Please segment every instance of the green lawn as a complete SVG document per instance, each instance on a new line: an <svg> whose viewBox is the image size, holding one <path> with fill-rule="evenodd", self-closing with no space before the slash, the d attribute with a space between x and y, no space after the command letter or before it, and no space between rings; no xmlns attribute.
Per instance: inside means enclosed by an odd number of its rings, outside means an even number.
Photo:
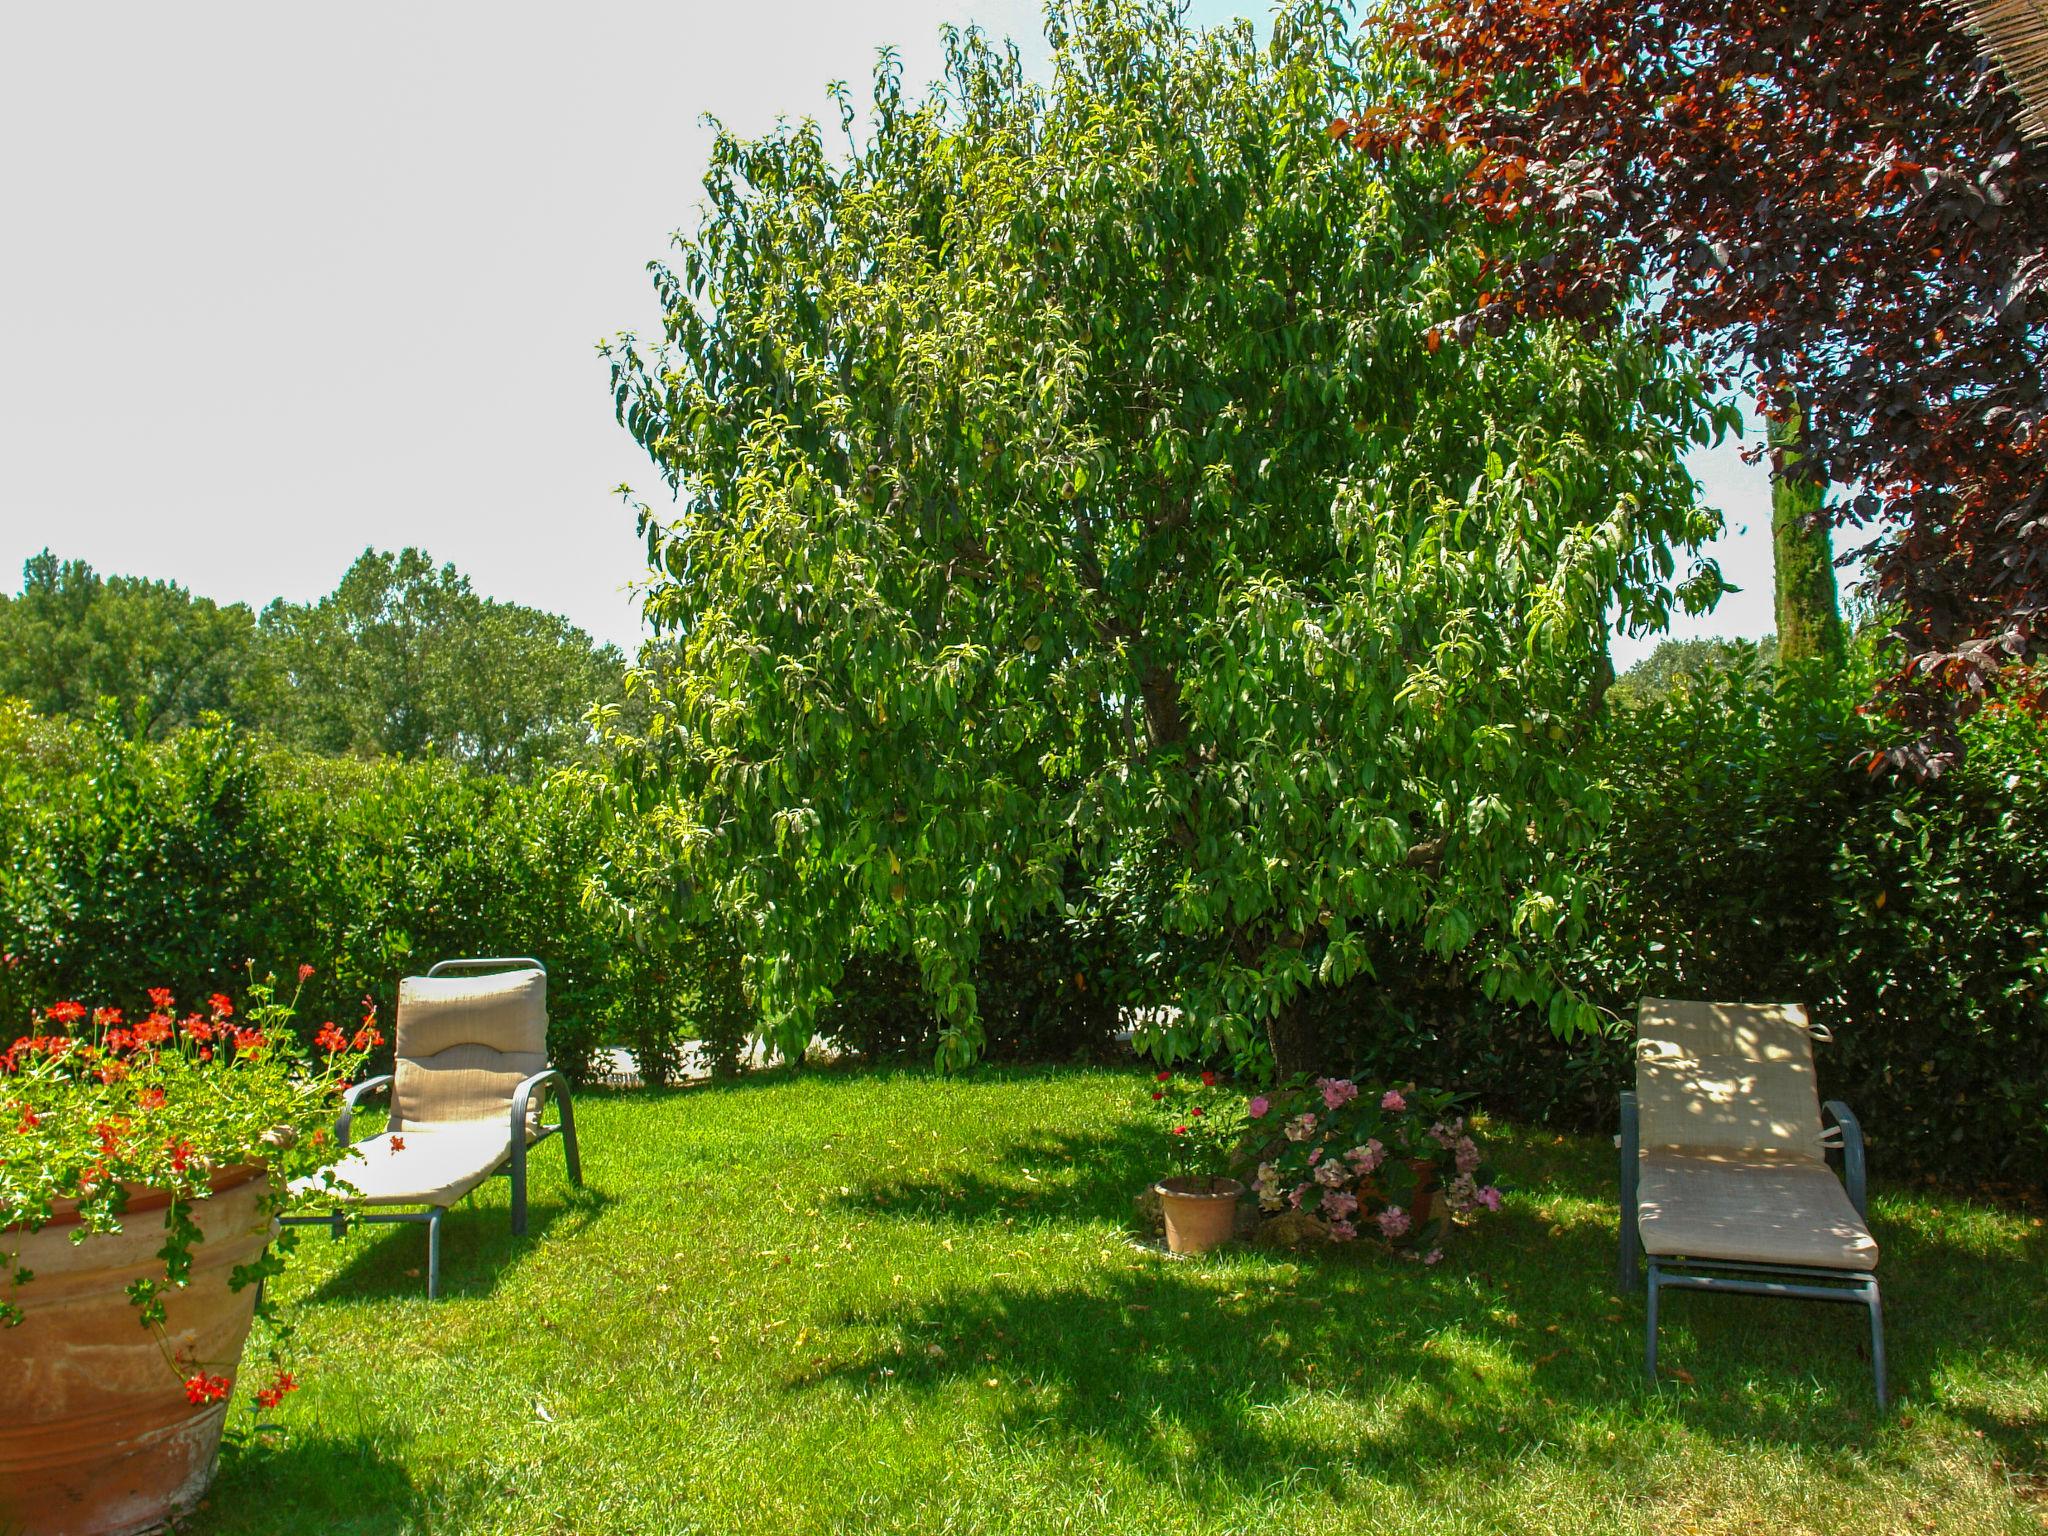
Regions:
<svg viewBox="0 0 2048 1536"><path fill-rule="evenodd" d="M588 1095L579 1106L589 1191L572 1198L553 1148L541 1152L531 1238L511 1239L500 1180L445 1223L445 1299L422 1299L423 1229L368 1228L338 1245L310 1228L283 1296L300 1316L304 1387L265 1434L240 1403L218 1483L193 1532L1266 1532L2040 1531L2048 1444L2048 1245L2032 1217L1893 1189L1877 1195L1897 1409L1874 1412L1857 1308L1692 1295L1669 1298L1665 1362L1690 1377L1650 1394L1639 1381L1641 1298L1613 1296L1612 1152L1604 1142L1493 1128L1510 1204L1432 1271L1362 1251L1172 1261L1132 1241L1129 1196L1154 1170L1154 1150L1128 1111L1131 1076L1070 1070L941 1080L915 1072L778 1074L666 1095Z"/></svg>

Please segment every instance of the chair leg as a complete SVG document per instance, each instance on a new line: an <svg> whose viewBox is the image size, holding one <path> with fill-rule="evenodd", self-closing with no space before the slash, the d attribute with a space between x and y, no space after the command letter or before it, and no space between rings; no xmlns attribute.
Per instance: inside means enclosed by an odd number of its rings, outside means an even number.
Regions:
<svg viewBox="0 0 2048 1536"><path fill-rule="evenodd" d="M1888 1407L1887 1376L1881 1301L1878 1283L1874 1277L1868 1281L1865 1292L1871 1327L1871 1350L1877 1406L1881 1412Z"/></svg>
<svg viewBox="0 0 2048 1536"><path fill-rule="evenodd" d="M560 1126L560 1133L564 1146L567 1174L571 1184L578 1187L582 1185L580 1157L574 1118L573 1105L566 1091L555 1094Z"/></svg>
<svg viewBox="0 0 2048 1536"><path fill-rule="evenodd" d="M1617 1284L1621 1292L1641 1288L1642 1280L1638 1232L1635 1225L1634 1213L1625 1206L1622 1211L1617 1268Z"/></svg>
<svg viewBox="0 0 2048 1536"><path fill-rule="evenodd" d="M515 1236L525 1234L527 1227L527 1206L526 1147L520 1139L514 1138L510 1171L511 1230Z"/></svg>
<svg viewBox="0 0 2048 1536"><path fill-rule="evenodd" d="M1646 1332L1645 1370L1648 1384L1654 1388L1658 1382L1657 1370L1659 1288L1660 1274L1653 1258L1648 1265L1647 1279Z"/></svg>
<svg viewBox="0 0 2048 1536"><path fill-rule="evenodd" d="M433 1211L428 1220L428 1261L427 1294L429 1300L437 1299L439 1288L440 1246L440 1225L444 1211L438 1208Z"/></svg>

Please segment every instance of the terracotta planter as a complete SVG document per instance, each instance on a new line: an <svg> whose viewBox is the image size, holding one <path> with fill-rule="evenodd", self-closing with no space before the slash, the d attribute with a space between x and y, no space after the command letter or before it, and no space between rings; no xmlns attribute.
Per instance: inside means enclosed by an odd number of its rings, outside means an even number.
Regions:
<svg viewBox="0 0 2048 1536"><path fill-rule="evenodd" d="M24 1322L0 1334L0 1530L29 1536L111 1536L150 1528L194 1505L210 1484L228 1404L191 1405L155 1331L143 1327L123 1288L132 1280L161 1274L163 1192L143 1191L131 1197L121 1232L70 1242L76 1218L61 1216L38 1232L0 1232L0 1251L12 1250L34 1277L20 1288L0 1277L0 1296L22 1308ZM272 1231L263 1203L269 1184L261 1168L242 1168L215 1179L214 1193L191 1208L205 1239L195 1246L189 1286L163 1291L169 1350L208 1372L233 1379L252 1319L257 1287L230 1290L230 1271L259 1257Z"/></svg>
<svg viewBox="0 0 2048 1536"><path fill-rule="evenodd" d="M1416 1186L1410 1209L1412 1229L1418 1231L1433 1219L1439 1190L1439 1183L1436 1165L1427 1159L1411 1160L1409 1165L1416 1178Z"/></svg>
<svg viewBox="0 0 2048 1536"><path fill-rule="evenodd" d="M1200 1254L1220 1246L1233 1236L1237 1204L1246 1189L1239 1181L1226 1178L1175 1177L1161 1181L1155 1188L1161 1202L1168 1248L1175 1253Z"/></svg>

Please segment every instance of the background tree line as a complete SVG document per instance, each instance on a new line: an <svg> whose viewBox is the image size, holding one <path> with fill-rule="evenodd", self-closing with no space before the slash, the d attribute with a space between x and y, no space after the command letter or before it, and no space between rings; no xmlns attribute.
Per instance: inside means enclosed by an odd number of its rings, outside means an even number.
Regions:
<svg viewBox="0 0 2048 1536"><path fill-rule="evenodd" d="M625 657L556 614L479 595L456 569L410 547L396 554L366 549L329 595L310 603L271 602L261 612L195 595L176 583L139 576L100 574L84 561L61 560L47 550L26 562L20 593L0 596L0 692L26 701L38 714L88 719L105 710L131 740L161 740L211 714L289 745L335 756L445 759L523 780L590 756L595 738L585 718L596 704L622 705Z"/></svg>

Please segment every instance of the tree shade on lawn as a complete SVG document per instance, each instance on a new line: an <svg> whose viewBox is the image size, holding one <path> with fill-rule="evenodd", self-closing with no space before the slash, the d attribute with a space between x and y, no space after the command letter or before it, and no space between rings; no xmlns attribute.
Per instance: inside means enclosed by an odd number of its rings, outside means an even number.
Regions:
<svg viewBox="0 0 2048 1536"><path fill-rule="evenodd" d="M1641 1300L1613 1296L1614 1152L1609 1140L1487 1128L1509 1194L1504 1212L1457 1238L1435 1269L1352 1249L1303 1257L1243 1250L1177 1263L1131 1243L1131 1193L1161 1171L1157 1135L1139 1123L1127 1071L970 1075L807 1073L671 1094L579 1098L589 1192L571 1192L555 1162L536 1175L529 1239L510 1237L500 1182L451 1215L443 1300L421 1299L417 1235L384 1231L303 1244L279 1295L298 1323L304 1387L275 1415L237 1403L211 1506L184 1528L196 1536L265 1532L662 1533L1226 1533L1633 1536L1681 1531L2034 1533L2048 1392L2048 1335L2040 1326L2048 1250L2028 1215L1878 1184L1872 1214L1885 1255L1895 1413L1876 1416L1852 1308L1682 1296L1665 1307L1662 1359L1676 1374L1654 1396L1641 1385Z"/></svg>
<svg viewBox="0 0 2048 1536"><path fill-rule="evenodd" d="M1457 165L1435 150L1376 163L1332 143L1325 125L1352 102L1413 85L1404 57L1367 49L1346 7L1283 9L1266 48L1248 24L1199 34L1169 4L1054 6L1048 84L978 34L948 34L944 79L928 101L906 101L891 61L842 156L813 121L714 145L704 218L655 277L668 317L660 344L612 343L618 413L681 495L680 517L641 516L653 569L646 612L673 646L647 678L663 709L636 757L635 811L670 840L673 889L735 925L757 996L787 1044L799 1044L850 954L908 956L947 1020L939 1059L966 1062L981 1039L968 969L981 937L1067 901L1077 867L1095 896L1129 901L1192 948L1164 1048L1314 1067L1324 1045L1298 1024L1304 992L1357 975L1371 929L1409 931L1569 1030L1592 1011L1560 984L1552 957L1586 910L1573 861L1606 809L1576 751L1606 685L1605 618L1648 627L1718 595L1718 571L1686 559L1715 530L1676 454L1729 424L1664 348L1621 327L1506 326L1470 347L1444 346L1444 328L1478 301L1489 250L1536 250L1541 231L1488 224L1456 205Z"/></svg>

